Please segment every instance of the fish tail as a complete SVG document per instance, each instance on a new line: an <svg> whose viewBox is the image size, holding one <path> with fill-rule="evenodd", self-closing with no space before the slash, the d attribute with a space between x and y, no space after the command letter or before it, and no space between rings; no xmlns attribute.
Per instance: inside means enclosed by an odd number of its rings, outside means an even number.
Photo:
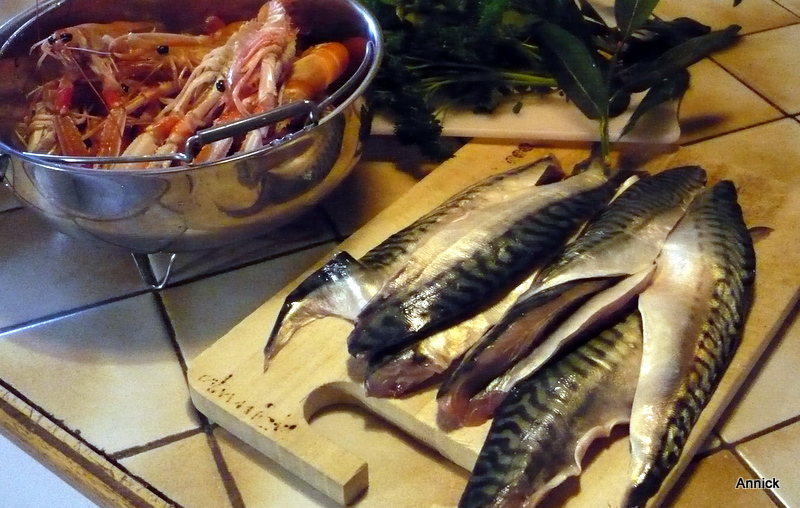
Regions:
<svg viewBox="0 0 800 508"><path fill-rule="evenodd" d="M641 322L638 312L634 311L615 325L599 334L541 371L517 384L505 401L501 404L459 504L459 508L471 508L533 506L548 492L568 477L579 473L582 454L589 442L603 434L598 429L608 430L615 424L625 420L625 413L629 413L633 392L629 376L636 375L641 351ZM610 403L605 397L606 392L613 392Z"/></svg>
<svg viewBox="0 0 800 508"><path fill-rule="evenodd" d="M335 309L323 309L321 304L315 300L324 299L324 295L314 297L323 288L335 285L344 278L353 277L360 266L359 262L346 252L339 252L322 267L310 275L288 294L271 331L264 349L265 361L265 371L269 360L282 345L286 343L297 330L303 326L330 313L335 313Z"/></svg>

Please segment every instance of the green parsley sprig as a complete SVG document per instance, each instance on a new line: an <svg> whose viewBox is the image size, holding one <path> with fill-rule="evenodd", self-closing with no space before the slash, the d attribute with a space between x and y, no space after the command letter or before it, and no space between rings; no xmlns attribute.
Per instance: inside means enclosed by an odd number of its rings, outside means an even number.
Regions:
<svg viewBox="0 0 800 508"><path fill-rule="evenodd" d="M622 131L625 136L646 112L666 101L681 98L688 88L689 78L687 68L711 53L729 45L736 39L740 27L735 24L717 32L689 18L664 21L652 15L658 0L617 0L614 4L614 22L610 23L586 0L361 0L375 15L383 29L386 43L384 60L370 94L372 107L385 112L395 121L395 133L400 141L416 145L428 156L440 159L448 156L439 140L442 126L436 116L436 104L458 104L480 112L491 112L503 98L517 94L562 92L587 117L597 121L604 155L609 151L609 120L627 110L632 93L648 91Z"/></svg>

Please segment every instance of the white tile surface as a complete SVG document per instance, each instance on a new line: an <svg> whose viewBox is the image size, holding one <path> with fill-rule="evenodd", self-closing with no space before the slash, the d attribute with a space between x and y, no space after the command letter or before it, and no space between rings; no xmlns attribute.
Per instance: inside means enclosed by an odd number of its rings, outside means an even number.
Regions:
<svg viewBox="0 0 800 508"><path fill-rule="evenodd" d="M272 296L332 249L335 245L331 243L298 252L298 253L162 291L163 300L182 352L187 363L212 344Z"/></svg>
<svg viewBox="0 0 800 508"><path fill-rule="evenodd" d="M152 295L145 294L35 326L0 335L0 358L14 358L13 362L0 362L0 377L31 400L100 449L112 453L195 428L198 424L195 411L190 404L187 386L173 347L166 332Z"/></svg>
<svg viewBox="0 0 800 508"><path fill-rule="evenodd" d="M797 460L800 455L800 421L792 424L737 446L736 450L755 472L757 477L770 479L775 478L779 480L778 488L771 489L773 493L788 508L800 508L800 465Z"/></svg>
<svg viewBox="0 0 800 508"><path fill-rule="evenodd" d="M26 209L0 213L0 294L2 298L0 305L0 330L21 323L77 308L146 288L137 271L129 253L109 248L102 248L86 242L77 240L56 231L35 214Z"/></svg>
<svg viewBox="0 0 800 508"><path fill-rule="evenodd" d="M4 508L98 508L95 504L26 453L6 438L0 433L0 505Z"/></svg>
<svg viewBox="0 0 800 508"><path fill-rule="evenodd" d="M194 252L178 253L167 283L171 284L204 274L215 273L299 249L309 245L333 240L335 234L320 211L316 210L305 215L288 225L243 243L225 247ZM164 278L170 254L158 253L149 256L154 275L159 281Z"/></svg>
<svg viewBox="0 0 800 508"><path fill-rule="evenodd" d="M725 421L721 424L719 432L724 440L730 443L736 442L764 429L781 423L800 414L800 397L787 397L787 394L800 394L800 379L797 375L797 369L800 365L800 319L795 319L784 335L778 338L777 344L745 391L741 392L733 404Z"/></svg>

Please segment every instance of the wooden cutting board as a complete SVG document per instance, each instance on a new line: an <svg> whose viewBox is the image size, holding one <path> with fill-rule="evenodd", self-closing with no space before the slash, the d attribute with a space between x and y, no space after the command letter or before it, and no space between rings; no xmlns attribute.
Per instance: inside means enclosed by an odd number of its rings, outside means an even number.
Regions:
<svg viewBox="0 0 800 508"><path fill-rule="evenodd" d="M436 426L435 388L400 400L367 398L348 373L345 339L352 326L335 318L326 318L303 328L273 360L267 372L262 372L262 349L286 294L303 279L303 275L251 314L191 363L188 374L192 401L203 414L339 503L372 506L370 493L359 499L369 482L368 463L318 434L308 422L315 412L331 404L355 401L468 470L473 466L489 425L446 433ZM702 154L689 149L648 158L647 169L653 171L688 163L702 164L709 171L710 183L726 178L734 180L740 189L740 200L749 226L766 226L774 230L756 245L758 269L756 296L737 355L696 427L683 458L652 503L658 504L694 455L782 323L795 300L800 281L800 266L786 252L799 243L800 208L792 205L800 201L800 173L759 168L761 172L689 158ZM566 168L588 156L585 149L533 149L523 146L472 141L338 247L358 257L392 233L416 219L459 190L494 173L553 152ZM628 439L619 437L590 452L578 491L558 501L572 507L616 506L625 486L628 457ZM423 467L410 461L408 468ZM400 498L394 506L404 506Z"/></svg>

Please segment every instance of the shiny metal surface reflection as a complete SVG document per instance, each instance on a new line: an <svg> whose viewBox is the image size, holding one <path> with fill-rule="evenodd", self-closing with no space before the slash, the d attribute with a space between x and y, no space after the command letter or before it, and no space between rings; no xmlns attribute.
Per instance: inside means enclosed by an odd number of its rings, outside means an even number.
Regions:
<svg viewBox="0 0 800 508"><path fill-rule="evenodd" d="M301 36L313 41L362 37L369 48L359 69L323 106L324 114L300 131L253 152L239 154L211 163L193 165L190 161L163 170L97 169L59 159L23 152L13 131L23 112L13 106L21 100L13 93L0 96L0 109L8 105L0 119L0 152L11 156L5 171L5 182L23 203L38 212L61 230L74 236L94 239L139 253L184 251L227 245L268 231L301 214L339 184L359 158L363 134L364 102L361 97L377 70L383 47L377 23L361 6L349 0L297 0L292 4L292 15L301 27ZM103 1L87 0L45 2L0 26L1 59L14 59L16 71L0 80L34 86L36 80L28 51L31 43L55 28L89 21L162 19L178 30L193 26L216 8L208 1L173 0L169 4L170 13L179 12L181 17L166 18L161 11L167 3L148 0ZM235 20L254 15L263 0L228 0L226 14Z"/></svg>

